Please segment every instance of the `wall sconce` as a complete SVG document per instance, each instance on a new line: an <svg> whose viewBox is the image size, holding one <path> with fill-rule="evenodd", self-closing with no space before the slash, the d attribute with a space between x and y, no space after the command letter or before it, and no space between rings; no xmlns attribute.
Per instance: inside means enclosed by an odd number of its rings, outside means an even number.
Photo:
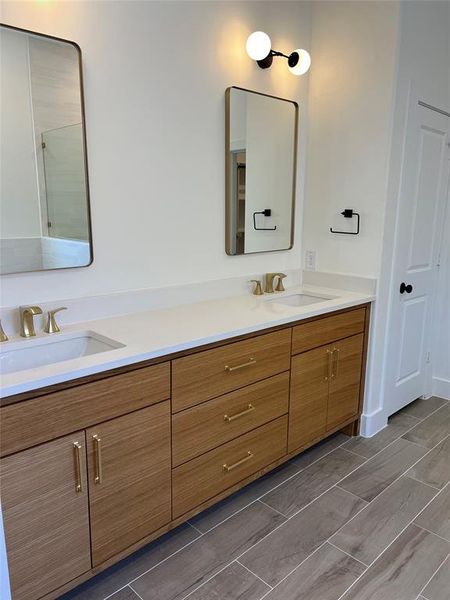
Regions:
<svg viewBox="0 0 450 600"><path fill-rule="evenodd" d="M264 69L269 68L272 64L274 56L283 57L287 59L289 69L292 74L297 75L303 75L309 70L311 63L311 58L308 52L303 49L299 49L292 51L290 55L283 54L283 53L272 49L270 37L264 32L260 31L255 31L247 38L246 49L248 54L252 59L256 61L260 68Z"/></svg>

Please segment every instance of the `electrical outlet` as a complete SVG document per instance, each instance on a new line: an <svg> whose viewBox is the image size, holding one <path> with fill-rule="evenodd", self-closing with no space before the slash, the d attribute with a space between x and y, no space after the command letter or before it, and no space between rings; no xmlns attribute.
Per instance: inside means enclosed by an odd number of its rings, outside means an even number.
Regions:
<svg viewBox="0 0 450 600"><path fill-rule="evenodd" d="M314 250L306 250L305 253L305 270L310 271L316 271L316 251Z"/></svg>

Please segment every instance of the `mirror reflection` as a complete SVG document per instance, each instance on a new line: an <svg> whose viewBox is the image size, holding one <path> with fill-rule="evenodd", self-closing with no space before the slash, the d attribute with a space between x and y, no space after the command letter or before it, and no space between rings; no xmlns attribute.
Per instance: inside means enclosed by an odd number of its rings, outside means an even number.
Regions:
<svg viewBox="0 0 450 600"><path fill-rule="evenodd" d="M81 63L79 48L72 43L3 26L0 31L1 71L1 135L0 238L0 273L7 273L87 266L92 260L81 76Z"/></svg>
<svg viewBox="0 0 450 600"><path fill-rule="evenodd" d="M231 255L291 249L293 241L298 107L295 102L231 86L226 93L226 252Z"/></svg>

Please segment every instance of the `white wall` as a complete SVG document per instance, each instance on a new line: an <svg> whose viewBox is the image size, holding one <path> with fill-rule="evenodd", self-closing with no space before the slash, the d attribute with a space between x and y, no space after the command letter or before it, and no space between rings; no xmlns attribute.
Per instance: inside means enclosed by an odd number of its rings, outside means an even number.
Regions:
<svg viewBox="0 0 450 600"><path fill-rule="evenodd" d="M308 155L304 227L304 248L317 251L317 270L375 277L379 275L385 207L391 108L393 96L398 27L398 2L333 2L322 1L313 3L312 63L310 81ZM361 234L357 236L332 235L328 227L349 228L349 222L338 215L345 208L352 208L361 213Z"/></svg>
<svg viewBox="0 0 450 600"><path fill-rule="evenodd" d="M290 74L284 61L278 60L269 72L261 70L246 55L245 42L249 33L258 28L270 32L274 47L287 50L310 44L310 3L298 2L92 2L3 2L2 22L77 41L83 50L88 151L94 247L94 264L85 269L6 276L2 280L3 306L45 300L51 294L53 299L106 293L113 290L163 286L299 267L300 259L302 184L306 153L305 144L308 77L295 77ZM294 249L290 252L230 257L225 254L224 236L224 92L232 84L293 99L300 103L300 148L297 223Z"/></svg>
<svg viewBox="0 0 450 600"><path fill-rule="evenodd" d="M34 143L29 70L29 59L28 38L3 29L0 36L1 46L1 67L2 79L0 83L2 112L1 123L1 183L0 220L1 226L0 237L5 238L41 236L41 224Z"/></svg>

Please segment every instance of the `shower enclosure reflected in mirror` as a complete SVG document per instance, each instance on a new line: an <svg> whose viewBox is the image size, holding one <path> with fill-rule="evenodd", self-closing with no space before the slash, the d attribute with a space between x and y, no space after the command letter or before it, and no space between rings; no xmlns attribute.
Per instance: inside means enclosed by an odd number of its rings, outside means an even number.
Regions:
<svg viewBox="0 0 450 600"><path fill-rule="evenodd" d="M1 115L0 149L1 153L0 216L0 274L86 266L92 262L92 252L81 65L81 54L77 45L71 42L2 25L0 31L1 69L0 75Z"/></svg>
<svg viewBox="0 0 450 600"><path fill-rule="evenodd" d="M291 249L293 244L298 114L298 106L295 102L236 87L226 89L226 253L234 255Z"/></svg>

